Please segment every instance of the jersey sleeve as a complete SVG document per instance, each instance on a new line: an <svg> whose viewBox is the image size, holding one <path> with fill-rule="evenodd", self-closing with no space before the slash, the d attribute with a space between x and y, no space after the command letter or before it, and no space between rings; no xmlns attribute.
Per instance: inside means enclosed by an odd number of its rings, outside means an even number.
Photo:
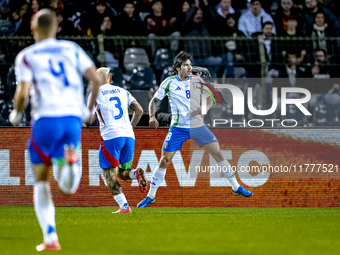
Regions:
<svg viewBox="0 0 340 255"><path fill-rule="evenodd" d="M28 61L27 56L26 54L22 52L18 54L15 60L15 65L16 81L19 82L32 82L33 78L33 70L31 66Z"/></svg>
<svg viewBox="0 0 340 255"><path fill-rule="evenodd" d="M78 45L76 45L76 50L77 64L81 73L83 74L85 73L87 69L88 69L95 65L94 64L93 62L83 49Z"/></svg>
<svg viewBox="0 0 340 255"><path fill-rule="evenodd" d="M130 93L127 91L126 90L127 94L127 99L129 107L130 105L133 101L137 101L136 100L131 94L132 93Z"/></svg>
<svg viewBox="0 0 340 255"><path fill-rule="evenodd" d="M87 104L88 107L92 98L92 92L91 92L88 97ZM96 109L95 105L92 110L91 114L94 115L96 110Z"/></svg>
<svg viewBox="0 0 340 255"><path fill-rule="evenodd" d="M170 89L170 85L172 81L173 80L170 80L166 79L160 86L160 87L157 91L154 96L155 97L160 100L161 100L169 93Z"/></svg>

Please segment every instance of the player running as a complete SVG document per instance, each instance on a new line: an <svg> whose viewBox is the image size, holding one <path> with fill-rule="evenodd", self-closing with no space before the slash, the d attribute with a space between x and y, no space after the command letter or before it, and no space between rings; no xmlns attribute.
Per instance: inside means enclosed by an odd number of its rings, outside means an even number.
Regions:
<svg viewBox="0 0 340 255"><path fill-rule="evenodd" d="M219 144L212 132L205 126L201 115L200 98L202 91L195 83L199 82L198 77L192 75L192 68L189 53L181 52L174 59L173 67L176 71L178 75L169 77L164 81L150 102L149 107L149 111L150 117L149 122L150 126L157 128L159 125L155 115L156 103L161 100L167 95L170 102L172 115L171 126L164 142L162 149L162 155L160 161L153 174L148 194L136 207L147 207L150 203L154 203L157 189L164 179L166 173L166 169L170 163L177 150L182 150L182 144L191 137L201 147L205 149L216 161L218 166L222 169L228 169L228 163L222 155ZM254 194L240 186L236 179L235 174L231 171L221 171L228 180L232 186L232 190L235 195L241 195L248 198ZM207 96L207 110L212 106L213 102L211 98ZM195 78L198 81L190 81Z"/></svg>
<svg viewBox="0 0 340 255"><path fill-rule="evenodd" d="M99 89L99 94L96 101L96 108L93 108L91 118L86 123L86 125L91 125L95 118L94 115L95 111L100 122L101 144L99 152L99 162L102 169L109 188L120 208L116 213L130 213L132 212L127 202L126 198L118 181L116 176L123 180L137 179L142 193L146 189L147 183L144 176L144 172L141 168L135 169L131 169L134 153L135 138L133 129L138 123L143 113L143 109L133 96L129 92L122 88L110 84L111 80L110 71L108 68L99 68L97 71L105 82ZM130 123L128 111L129 106L134 112ZM91 101L91 93L88 100Z"/></svg>
<svg viewBox="0 0 340 255"><path fill-rule="evenodd" d="M34 16L32 23L32 30L35 40L35 44L21 51L17 56L15 62L17 86L14 98L14 109L10 115L10 120L13 125L19 125L22 116L22 112L26 106L30 92L30 84L34 83L31 92L32 115L33 125L28 147L36 179L34 187L34 207L44 238L44 242L36 247L37 251L48 250L61 250L56 231L55 216L55 210L50 191L50 186L47 180L50 166L54 162L58 164L60 169L58 186L66 194L72 194L77 190L80 179L78 175L77 152L80 138L81 126L81 120L88 120L90 113L84 103L83 91L82 74L93 82L93 99L90 103L90 109L92 109L97 96L101 80L92 61L83 50L74 42L64 41L55 39L58 26L55 14L47 9L43 9Z"/></svg>

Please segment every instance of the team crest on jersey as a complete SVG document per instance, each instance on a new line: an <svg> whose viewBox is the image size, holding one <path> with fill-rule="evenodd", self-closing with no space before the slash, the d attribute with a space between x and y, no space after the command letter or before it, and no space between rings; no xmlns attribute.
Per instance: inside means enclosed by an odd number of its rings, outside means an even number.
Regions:
<svg viewBox="0 0 340 255"><path fill-rule="evenodd" d="M164 147L165 148L169 147L168 146L168 142L165 142Z"/></svg>

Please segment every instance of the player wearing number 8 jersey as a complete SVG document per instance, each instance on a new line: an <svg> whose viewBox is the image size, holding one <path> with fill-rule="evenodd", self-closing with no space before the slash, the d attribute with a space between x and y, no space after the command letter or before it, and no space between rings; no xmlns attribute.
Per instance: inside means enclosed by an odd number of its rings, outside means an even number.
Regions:
<svg viewBox="0 0 340 255"><path fill-rule="evenodd" d="M126 198L118 181L116 176L123 180L137 179L142 192L146 189L147 183L145 179L143 170L141 168L135 169L131 169L134 153L135 138L133 129L138 123L143 113L143 109L133 96L123 88L109 84L111 81L110 70L107 68L100 68L96 71L101 75L106 84L100 85L99 94L96 100L96 106L92 112L92 118L85 124L90 125L94 120L94 115L95 111L100 122L101 142L99 153L99 164L102 169L109 188L120 208L116 213L131 213L131 210L127 202ZM129 106L134 112L133 116L130 123L128 111ZM88 101L90 102L92 96L90 93Z"/></svg>
<svg viewBox="0 0 340 255"><path fill-rule="evenodd" d="M150 203L154 203L157 189L164 179L167 167L170 163L177 150L181 150L184 142L191 138L201 147L205 149L216 161L218 165L223 169L228 169L228 163L223 156L220 149L218 141L210 130L204 125L203 118L201 114L201 94L210 92L200 86L203 82L199 77L192 75L192 69L190 55L182 51L175 57L173 67L176 71L178 75L167 78L163 83L152 99L149 105L149 110L150 118L149 122L150 126L158 127L158 122L155 116L156 103L161 100L166 96L168 96L171 108L172 117L171 126L163 144L162 155L159 164L154 171L153 174L148 195L136 206L139 207L147 207ZM233 172L222 172L232 186L232 190L235 195L242 195L249 198L253 193L244 189L237 181ZM209 108L213 105L212 97L207 97L207 104Z"/></svg>
<svg viewBox="0 0 340 255"><path fill-rule="evenodd" d="M90 114L84 103L83 91L82 74L92 81L94 85L93 93L94 97L91 103L91 110L98 94L98 90L101 83L101 77L97 74L93 62L79 46L72 42L56 40L57 22L55 14L46 8L36 14L32 21L32 30L35 40L35 44L21 51L17 56L15 62L17 86L14 98L14 109L10 115L10 120L13 125L19 125L21 118L21 113L24 109L31 90L32 117L33 121L32 131L29 143L29 151L36 179L34 187L34 208L44 236L44 243L36 247L37 251L46 250L60 250L55 223L55 211L48 181L48 172L52 162L57 163L60 169L58 183L60 190L66 194L72 194L77 190L80 178L77 160L77 149L79 144L81 127L81 120L85 121L89 118ZM31 82L33 85L30 91Z"/></svg>

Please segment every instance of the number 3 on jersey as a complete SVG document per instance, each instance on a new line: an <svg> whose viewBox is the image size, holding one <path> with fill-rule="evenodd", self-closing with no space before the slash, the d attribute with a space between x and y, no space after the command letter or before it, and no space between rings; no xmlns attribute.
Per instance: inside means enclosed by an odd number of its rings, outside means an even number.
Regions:
<svg viewBox="0 0 340 255"><path fill-rule="evenodd" d="M64 84L65 86L69 86L69 82L66 76L64 65L62 62L60 62L58 63L60 68L60 71L59 72L55 71L55 68L54 70L51 58L49 61L49 65L51 73L56 77L59 77L60 76L64 78Z"/></svg>
<svg viewBox="0 0 340 255"><path fill-rule="evenodd" d="M111 101L115 101L118 103L114 105L116 106L115 107L119 110L119 114L117 116L113 116L115 117L115 121L116 120L120 119L123 115L123 109L121 107L121 102L119 98L117 97L112 97L108 100Z"/></svg>

